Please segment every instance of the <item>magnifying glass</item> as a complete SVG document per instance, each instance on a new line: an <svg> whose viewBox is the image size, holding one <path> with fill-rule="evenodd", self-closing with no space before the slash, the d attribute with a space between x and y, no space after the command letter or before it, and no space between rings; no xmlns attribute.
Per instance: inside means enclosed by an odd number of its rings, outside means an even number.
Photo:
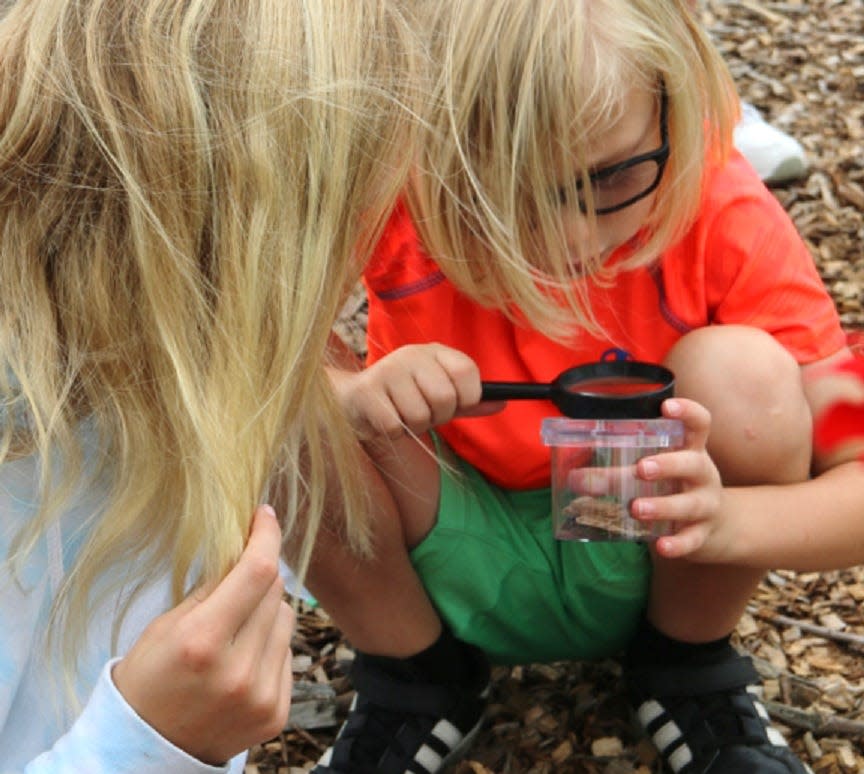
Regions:
<svg viewBox="0 0 864 774"><path fill-rule="evenodd" d="M580 365L563 371L557 378L548 383L522 382L482 382L482 400L504 400L537 399L550 400L563 415L572 418L652 418L661 416L660 406L665 399L674 396L674 374L668 369L657 364L624 360L620 361L602 361Z"/></svg>

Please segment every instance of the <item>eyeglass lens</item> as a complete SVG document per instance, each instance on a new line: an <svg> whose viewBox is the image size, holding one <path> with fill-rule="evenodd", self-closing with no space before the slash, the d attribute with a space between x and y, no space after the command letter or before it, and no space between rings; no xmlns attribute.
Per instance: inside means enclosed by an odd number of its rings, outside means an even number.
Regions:
<svg viewBox="0 0 864 774"><path fill-rule="evenodd" d="M592 173L589 177L590 194L594 213L600 215L621 210L648 195L656 189L662 176L669 154L668 127L668 100L665 89L662 92L660 108L660 125L662 145L658 149L635 157ZM583 213L588 210L586 193L580 180L575 183L576 202ZM572 200L573 192L563 188L559 192L559 199L563 205Z"/></svg>
<svg viewBox="0 0 864 774"><path fill-rule="evenodd" d="M663 168L657 159L647 159L631 166L613 171L609 174L591 181L591 191L594 209L599 213L620 208L641 198L651 191L659 180ZM584 210L586 206L580 194L580 205Z"/></svg>

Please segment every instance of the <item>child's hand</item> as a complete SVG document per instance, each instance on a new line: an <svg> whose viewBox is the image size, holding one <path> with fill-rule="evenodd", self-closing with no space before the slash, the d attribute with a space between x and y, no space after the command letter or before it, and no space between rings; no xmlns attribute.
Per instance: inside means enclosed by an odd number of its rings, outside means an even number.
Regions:
<svg viewBox="0 0 864 774"><path fill-rule="evenodd" d="M290 707L292 680L290 644L294 625L293 613L283 598L283 586L277 569L282 534L270 507L264 505L256 510L248 543L235 568L210 592L195 591L175 608L151 622L125 658L115 665L112 676L116 686L135 711L165 738L203 763L219 765L255 744L271 739L284 728Z"/></svg>
<svg viewBox="0 0 864 774"><path fill-rule="evenodd" d="M673 522L673 534L658 538L655 544L656 554L666 558L686 558L703 561L722 561L730 531L723 512L724 492L719 472L705 449L711 421L710 413L696 401L680 398L664 401L662 409L664 417L681 419L685 426L685 443L682 449L644 457L636 464L638 477L645 480L677 480L682 487L679 493L659 497L635 499L631 505L631 512L634 518L644 522L661 521Z"/></svg>
<svg viewBox="0 0 864 774"><path fill-rule="evenodd" d="M473 360L464 353L437 343L402 346L364 370L357 372L330 372L338 395L360 437L367 440L383 436L396 440L407 432L418 435L457 416L478 416L494 413L503 407L504 403L481 403L481 383L479 371Z"/></svg>

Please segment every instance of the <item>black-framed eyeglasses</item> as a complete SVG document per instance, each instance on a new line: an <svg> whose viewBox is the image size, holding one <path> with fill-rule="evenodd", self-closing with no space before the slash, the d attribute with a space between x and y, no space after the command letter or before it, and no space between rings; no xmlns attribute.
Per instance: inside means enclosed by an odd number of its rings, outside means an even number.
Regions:
<svg viewBox="0 0 864 774"><path fill-rule="evenodd" d="M623 209L646 197L659 186L670 153L668 133L668 97L664 87L661 92L660 117L661 146L655 150L629 158L623 161L595 171L588 175L594 214L601 215L612 213ZM582 180L572 188L559 188L559 199L562 204L570 203L575 192L579 209L583 214L588 211Z"/></svg>

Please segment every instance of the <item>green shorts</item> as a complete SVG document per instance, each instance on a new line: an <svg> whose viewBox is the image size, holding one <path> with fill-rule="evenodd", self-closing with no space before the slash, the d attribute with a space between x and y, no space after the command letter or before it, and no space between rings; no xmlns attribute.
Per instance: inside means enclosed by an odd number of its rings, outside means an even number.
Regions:
<svg viewBox="0 0 864 774"><path fill-rule="evenodd" d="M507 664L592 659L616 654L631 637L647 603L651 564L646 545L626 542L580 542L555 540L552 533L549 490L509 491L493 485L469 464L445 452L446 464L441 464L441 493L436 526L412 552L412 561L432 600L457 637L483 648L494 662Z"/></svg>

